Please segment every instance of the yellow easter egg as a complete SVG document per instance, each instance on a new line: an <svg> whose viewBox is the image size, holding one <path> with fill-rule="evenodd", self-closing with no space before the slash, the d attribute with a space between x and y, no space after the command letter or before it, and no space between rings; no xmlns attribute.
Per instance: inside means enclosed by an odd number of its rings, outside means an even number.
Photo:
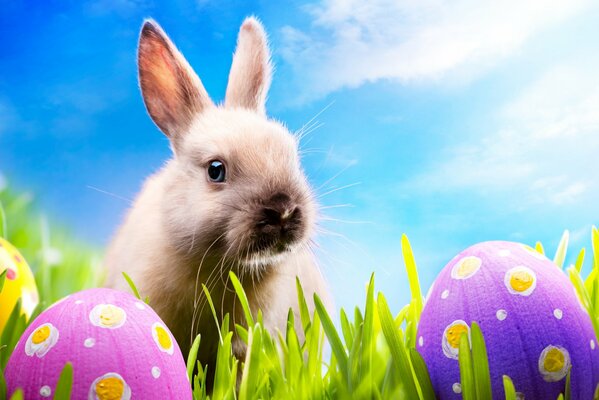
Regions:
<svg viewBox="0 0 599 400"><path fill-rule="evenodd" d="M0 294L0 332L2 331L18 299L22 298L22 309L24 314L29 317L37 305L39 299L37 289L32 271L25 260L16 248L7 241L0 237L0 273L6 271L6 275L3 288Z"/></svg>

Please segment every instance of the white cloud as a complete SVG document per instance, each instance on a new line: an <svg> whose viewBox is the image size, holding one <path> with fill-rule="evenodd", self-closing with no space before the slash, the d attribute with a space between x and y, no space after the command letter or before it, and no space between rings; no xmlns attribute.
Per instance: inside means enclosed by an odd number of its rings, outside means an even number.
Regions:
<svg viewBox="0 0 599 400"><path fill-rule="evenodd" d="M356 87L364 83L385 79L412 81L448 80L448 73L455 72L458 77L476 75L517 50L527 39L542 29L580 12L586 4L587 0L562 0L549 3L541 0L528 1L508 0L502 2L466 0L448 2L439 0L377 0L365 2L358 0L326 0L321 4L307 9L314 19L310 31L304 32L288 25L282 29L283 45L281 55L294 68L300 92L298 102L321 96L344 87Z"/></svg>
<svg viewBox="0 0 599 400"><path fill-rule="evenodd" d="M599 183L596 178L599 149L599 76L596 72L599 67L599 58L588 56L576 65L557 65L539 78L512 101L497 112L500 128L493 132L481 132L481 137L442 150L439 162L406 185L421 190L452 191L464 189L474 190L483 195L501 196L525 209L541 204L551 204L555 206L574 204L593 206L593 198L599 197Z"/></svg>

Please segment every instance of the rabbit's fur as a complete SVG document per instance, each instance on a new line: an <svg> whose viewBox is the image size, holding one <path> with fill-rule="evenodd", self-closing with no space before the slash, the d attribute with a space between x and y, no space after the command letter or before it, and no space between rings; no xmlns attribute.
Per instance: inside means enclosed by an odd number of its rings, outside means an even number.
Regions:
<svg viewBox="0 0 599 400"><path fill-rule="evenodd" d="M169 138L174 155L162 169L148 178L108 250L105 261L108 272L107 286L129 290L121 272L129 274L143 296L148 296L151 305L170 328L185 356L195 335L201 333L200 360L213 368L218 340L218 331L202 289L202 283L208 287L219 317L229 312L233 323L243 323L244 319L228 275L231 269L239 276L254 313L261 308L267 329L284 331L289 307L297 312L296 275L300 279L308 300L315 292L326 301L328 297L323 279L309 249L316 211L315 200L299 163L297 139L282 125L266 117L264 107L271 76L271 67L265 33L260 23L255 18L247 18L241 27L229 79L224 105L218 107L212 103L200 80L160 27L152 20L144 22L140 37L138 59L140 85L147 110L154 122ZM208 178L207 169L213 159L225 163L226 179L225 183L214 183ZM273 208L281 219L280 225L264 222L264 213ZM234 351L239 358L245 355L245 347L239 338L234 338Z"/></svg>

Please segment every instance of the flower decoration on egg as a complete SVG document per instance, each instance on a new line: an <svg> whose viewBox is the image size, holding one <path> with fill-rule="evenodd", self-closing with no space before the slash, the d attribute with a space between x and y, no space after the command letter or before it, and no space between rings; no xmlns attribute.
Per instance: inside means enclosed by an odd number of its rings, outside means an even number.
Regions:
<svg viewBox="0 0 599 400"><path fill-rule="evenodd" d="M545 381L550 382L556 382L565 378L571 366L570 356L567 350L560 346L555 346L549 345L540 354L538 363L539 371L542 375Z"/></svg>
<svg viewBox="0 0 599 400"><path fill-rule="evenodd" d="M173 340L170 335L167 329L162 324L157 322L152 325L152 335L156 344L160 350L172 356L174 349L173 344Z"/></svg>
<svg viewBox="0 0 599 400"><path fill-rule="evenodd" d="M469 326L474 320L480 326L486 342L493 397L504 398L503 375L511 377L520 398L552 399L564 392L568 373L570 371L571 399L591 399L599 382L599 351L592 322L582 306L567 276L545 256L529 246L510 242L484 242L466 249L446 265L437 278L422 312L417 335L417 348L427 364L436 397L440 399L461 399L461 385L458 359L460 338L467 333L470 340Z"/></svg>
<svg viewBox="0 0 599 400"><path fill-rule="evenodd" d="M449 358L458 359L459 347L460 341L463 334L468 334L468 339L470 342L470 329L468 325L465 321L461 320L456 320L446 327L443 333L442 344L443 353Z"/></svg>
<svg viewBox="0 0 599 400"><path fill-rule="evenodd" d="M454 266L451 271L452 278L457 279L466 279L471 277L479 270L482 263L481 259L477 257L473 256L469 256L461 259Z"/></svg>
<svg viewBox="0 0 599 400"><path fill-rule="evenodd" d="M89 314L89 318L93 325L104 328L115 329L121 327L125 323L126 319L126 315L125 311L121 308L117 306L110 304L100 304L95 306Z"/></svg>
<svg viewBox="0 0 599 400"><path fill-rule="evenodd" d="M51 348L55 346L59 338L59 331L50 323L46 323L41 325L32 332L26 340L25 349L25 353L29 356L33 356L35 355L40 358L47 354Z"/></svg>
<svg viewBox="0 0 599 400"><path fill-rule="evenodd" d="M505 274L504 282L507 289L511 294L526 296L529 296L533 292L536 287L536 280L537 282L536 274L530 268L523 266L518 266L508 270Z"/></svg>
<svg viewBox="0 0 599 400"><path fill-rule="evenodd" d="M125 381L121 375L111 372L104 375L94 380L90 388L88 400L130 400L131 396L131 390L129 386Z"/></svg>

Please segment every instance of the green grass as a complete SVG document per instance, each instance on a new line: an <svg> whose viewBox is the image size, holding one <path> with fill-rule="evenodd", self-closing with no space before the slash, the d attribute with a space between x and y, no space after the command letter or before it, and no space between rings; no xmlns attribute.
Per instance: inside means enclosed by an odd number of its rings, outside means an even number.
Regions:
<svg viewBox="0 0 599 400"><path fill-rule="evenodd" d="M207 369L195 360L197 353L202 347L201 337L196 338L186 364L195 399L345 399L435 399L425 362L415 349L417 326L423 307L423 299L415 260L408 238L404 235L401 239L401 248L406 267L411 297L410 302L398 311L390 309L383 293L376 293L374 274L370 279L363 304L351 310L340 310L338 322L329 314L318 297L313 298L317 309L311 314L299 281L297 287L302 332L295 331L294 313L289 313L286 331L271 335L263 326L261 314L251 315L242 287L233 273L230 277L244 310L246 324L232 326L227 315L221 322L215 313L208 291L204 288L214 315L215 329L219 329L220 339L212 394L206 392ZM100 285L102 278L99 265L99 251L77 240L64 229L50 228L51 224L32 207L31 195L13 193L5 188L0 194L0 234L20 249L34 271L40 292L41 302L35 315L63 296L85 288ZM464 335L460 344L459 361L463 399L491 399L491 389L485 342L479 326L474 322L471 327L471 346ZM585 280L581 275L586 252L582 249L575 264L565 269L583 304L591 315L595 332L599 333L599 230L592 228L592 270ZM0 333L0 399L6 398L6 386L1 371L28 322L21 317L17 306L4 331ZM56 400L69 398L73 369L68 363L64 368L55 395ZM245 360L238 360L232 355L231 344L234 331L247 343L248 348ZM568 246L567 232L562 238L554 258L556 265L563 269ZM509 377L504 377L505 399L516 399L515 389ZM133 282L126 277L132 287L132 292L139 297ZM16 392L11 399L22 399L22 393ZM569 389L560 398L569 399ZM0 291L5 276L0 274ZM543 246L537 243L536 249L543 252Z"/></svg>

